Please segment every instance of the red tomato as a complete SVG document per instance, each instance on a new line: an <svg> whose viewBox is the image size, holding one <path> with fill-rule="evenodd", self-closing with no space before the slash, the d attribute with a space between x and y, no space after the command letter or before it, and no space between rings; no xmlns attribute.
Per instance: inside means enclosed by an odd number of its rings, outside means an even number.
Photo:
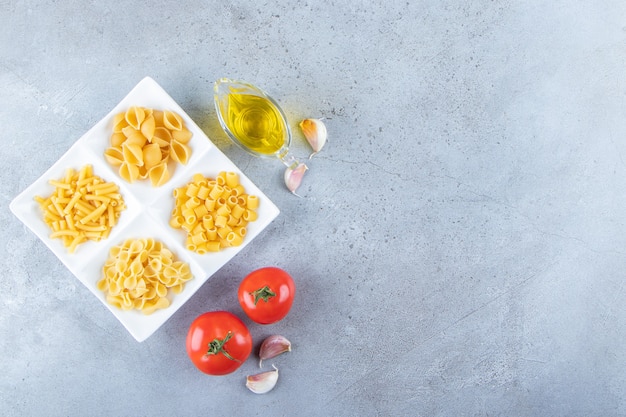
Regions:
<svg viewBox="0 0 626 417"><path fill-rule="evenodd" d="M281 269L276 267L266 267L254 271L244 278L239 287L238 292L238 299L244 311L250 319L260 324L269 324L274 323L284 318L291 308L295 294L295 285L293 279L288 273Z"/></svg>
<svg viewBox="0 0 626 417"><path fill-rule="evenodd" d="M191 324L186 341L187 352L191 360L200 371L212 375L224 375L232 372L241 366L251 353L252 347L252 340L248 328L237 316L225 311L214 311L205 313L197 317Z"/></svg>

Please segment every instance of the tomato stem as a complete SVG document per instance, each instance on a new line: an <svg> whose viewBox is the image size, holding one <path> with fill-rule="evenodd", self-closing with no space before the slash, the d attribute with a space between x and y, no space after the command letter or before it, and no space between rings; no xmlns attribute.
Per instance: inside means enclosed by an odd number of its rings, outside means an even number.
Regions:
<svg viewBox="0 0 626 417"><path fill-rule="evenodd" d="M262 298L264 302L268 302L268 299L277 295L267 286L267 285L263 287L255 291L251 292L250 291L250 295L254 296L254 305L257 305L258 301Z"/></svg>
<svg viewBox="0 0 626 417"><path fill-rule="evenodd" d="M241 361L233 357L225 350L224 346L233 336L231 331L228 331L227 335L221 340L218 338L216 338L208 344L208 350L205 356L212 355L216 355L221 353L229 359L234 361L241 362Z"/></svg>

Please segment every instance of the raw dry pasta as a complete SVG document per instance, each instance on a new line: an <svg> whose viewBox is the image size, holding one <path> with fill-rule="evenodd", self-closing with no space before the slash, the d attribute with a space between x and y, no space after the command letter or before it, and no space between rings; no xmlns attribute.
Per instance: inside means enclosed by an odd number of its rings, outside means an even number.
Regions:
<svg viewBox="0 0 626 417"><path fill-rule="evenodd" d="M221 171L215 179L205 177L201 174L195 174L190 182L184 186L173 190L173 195L175 202L171 215L170 224L173 228L182 229L187 232L185 245L188 250L201 254L209 252L215 252L227 247L241 245L247 232L247 224L256 220L259 201L257 196L246 194L244 187L239 183L238 173Z"/></svg>
<svg viewBox="0 0 626 417"><path fill-rule="evenodd" d="M139 239L127 239L121 244L111 248L109 257L102 269L103 277L97 282L97 288L105 293L107 302L123 310L129 310L136 309L145 314L151 314L158 309L166 308L171 304L168 295L170 290L177 294L182 291L186 282L193 278L191 271L187 263L177 260L172 252L163 243L151 238L141 238Z"/></svg>
<svg viewBox="0 0 626 417"><path fill-rule="evenodd" d="M49 183L55 187L54 192L46 198L34 196L43 213L43 220L52 230L50 237L62 239L64 245L70 253L74 252L78 245L88 240L97 241L107 238L111 230L117 223L121 213L126 207L117 185L112 182L106 182L101 178L93 174L93 169L91 165L85 165L78 172L68 168L64 177L58 180L50 180Z"/></svg>
<svg viewBox="0 0 626 417"><path fill-rule="evenodd" d="M170 178L170 160L186 165L191 156L191 149L188 144L192 136L191 132L186 128L182 119L177 113L168 110L162 111L136 106L132 106L127 111L115 115L113 121L113 133L110 138L110 147L106 149L104 155L106 160L113 166L118 166L118 174L126 181L131 183L137 180L149 179L153 186L160 186L166 183Z"/></svg>

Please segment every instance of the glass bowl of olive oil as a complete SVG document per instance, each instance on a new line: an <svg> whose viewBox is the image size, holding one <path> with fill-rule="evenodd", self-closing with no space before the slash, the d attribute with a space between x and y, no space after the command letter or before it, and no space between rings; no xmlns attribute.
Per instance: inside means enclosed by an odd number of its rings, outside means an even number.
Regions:
<svg viewBox="0 0 626 417"><path fill-rule="evenodd" d="M288 167L293 167L298 164L297 160L289 154L289 148L291 141L291 132L285 115L278 103L262 90L247 82L222 78L215 82L214 89L214 100L217 114L221 127L232 141L243 149L256 156L279 159Z"/></svg>

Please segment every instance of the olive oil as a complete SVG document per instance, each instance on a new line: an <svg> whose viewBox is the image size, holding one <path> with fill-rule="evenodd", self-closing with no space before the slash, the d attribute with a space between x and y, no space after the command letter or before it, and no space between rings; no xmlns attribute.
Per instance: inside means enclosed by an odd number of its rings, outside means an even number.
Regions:
<svg viewBox="0 0 626 417"><path fill-rule="evenodd" d="M266 98L250 94L229 93L219 107L226 106L220 109L227 127L240 142L244 146L255 152L266 155L274 155L284 147L288 137L287 126L279 110L274 103Z"/></svg>

